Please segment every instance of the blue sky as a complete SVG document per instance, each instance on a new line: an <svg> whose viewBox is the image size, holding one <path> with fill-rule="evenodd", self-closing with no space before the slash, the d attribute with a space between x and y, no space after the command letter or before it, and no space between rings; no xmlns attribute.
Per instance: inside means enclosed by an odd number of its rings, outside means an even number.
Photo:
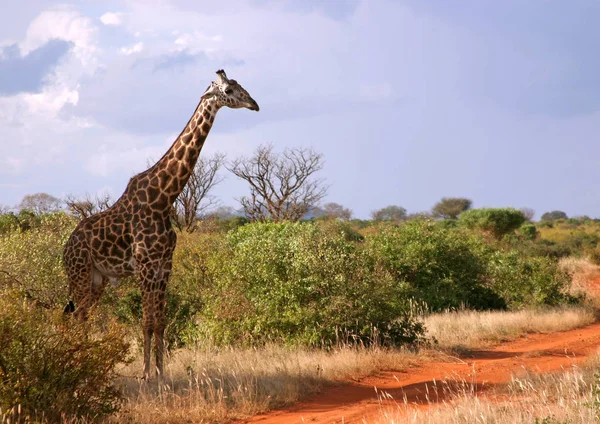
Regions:
<svg viewBox="0 0 600 424"><path fill-rule="evenodd" d="M202 154L225 153L230 159L251 153L260 143L272 143L279 149L297 146L312 147L325 155L326 164L321 176L331 185L327 199L350 207L357 217L366 218L374 210L394 203L414 212L427 210L443 196L471 197L475 207L509 206L533 208L538 214L558 208L570 215L600 216L600 144L597 139L600 132L600 2L586 1L477 1L307 0L303 1L247 0L234 1L172 0L83 1L65 2L27 0L3 5L0 20L0 204L15 206L26 193L47 192L58 197L106 192L118 198L131 175L144 170L149 158L159 158L184 126L217 69L223 68L246 88L259 103L261 112L221 109ZM246 194L247 187L230 174L214 193L225 206L238 206L235 199Z"/></svg>

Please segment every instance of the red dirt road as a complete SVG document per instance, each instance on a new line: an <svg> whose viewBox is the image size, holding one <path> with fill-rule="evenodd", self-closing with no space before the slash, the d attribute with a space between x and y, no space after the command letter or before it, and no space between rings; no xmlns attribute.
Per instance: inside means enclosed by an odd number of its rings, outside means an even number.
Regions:
<svg viewBox="0 0 600 424"><path fill-rule="evenodd" d="M481 393L494 386L508 382L512 375L523 374L525 370L536 372L550 372L566 368L583 360L595 352L600 345L600 324L594 324L584 328L558 333L530 335L512 342L502 344L492 349L474 352L470 358L462 358L464 362L423 362L418 366L402 372L382 372L378 376L366 378L360 382L344 384L328 388L318 395L285 409L254 417L241 422L248 423L270 424L289 423L312 423L319 424L368 422L370 417L377 417L381 408L375 387L380 395L383 391L392 396L396 402L403 403L404 399L417 408L446 400L448 389L461 384L461 380L472 384L474 392Z"/></svg>

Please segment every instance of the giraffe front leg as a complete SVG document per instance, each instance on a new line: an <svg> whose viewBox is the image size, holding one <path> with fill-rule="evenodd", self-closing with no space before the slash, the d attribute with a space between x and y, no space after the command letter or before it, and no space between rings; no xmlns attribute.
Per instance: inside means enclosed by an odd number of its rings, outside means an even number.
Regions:
<svg viewBox="0 0 600 424"><path fill-rule="evenodd" d="M164 338L164 334L166 326L166 290L172 266L172 257L170 257L165 261L165 265L162 271L162 279L158 285L158 289L156 292L156 301L155 320L154 333L155 343L156 365L157 371L159 378L162 378L164 370L163 364L164 366L163 358L166 345Z"/></svg>
<svg viewBox="0 0 600 424"><path fill-rule="evenodd" d="M153 293L150 291L145 289L144 281L142 281L142 306L143 312L142 325L143 333L144 371L143 377L148 382L150 375L151 346L152 340L152 336L154 332L154 322Z"/></svg>

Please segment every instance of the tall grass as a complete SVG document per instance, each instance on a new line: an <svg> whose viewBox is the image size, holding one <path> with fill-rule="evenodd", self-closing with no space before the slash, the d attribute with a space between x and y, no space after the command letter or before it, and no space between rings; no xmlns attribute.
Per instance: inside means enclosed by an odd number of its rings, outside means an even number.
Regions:
<svg viewBox="0 0 600 424"><path fill-rule="evenodd" d="M579 307L514 311L509 312L497 311L478 312L467 310L434 314L425 317L426 337L433 339L438 347L445 350L475 349L515 339L529 333L545 333L565 331L591 324L596 320L594 308L577 306Z"/></svg>
<svg viewBox="0 0 600 424"><path fill-rule="evenodd" d="M140 382L135 376L141 375L141 358L124 369L121 382L124 386L126 402L122 412L114 418L115 422L130 420L147 423L210 422L220 422L252 415L295 402L302 398L319 391L326 384L357 379L385 369L403 370L418 360L416 354L405 350L391 350L379 348L351 347L342 347L329 352L299 348L287 348L275 345L250 349L182 349L176 352L168 362L163 383L160 387Z"/></svg>

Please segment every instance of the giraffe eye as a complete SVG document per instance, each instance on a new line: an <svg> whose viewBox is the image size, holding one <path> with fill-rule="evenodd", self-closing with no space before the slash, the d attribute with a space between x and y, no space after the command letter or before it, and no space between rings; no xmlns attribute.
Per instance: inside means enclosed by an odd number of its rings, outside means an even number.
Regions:
<svg viewBox="0 0 600 424"><path fill-rule="evenodd" d="M225 94L229 94L228 95L233 93L233 89L232 88L229 88L225 89Z"/></svg>

